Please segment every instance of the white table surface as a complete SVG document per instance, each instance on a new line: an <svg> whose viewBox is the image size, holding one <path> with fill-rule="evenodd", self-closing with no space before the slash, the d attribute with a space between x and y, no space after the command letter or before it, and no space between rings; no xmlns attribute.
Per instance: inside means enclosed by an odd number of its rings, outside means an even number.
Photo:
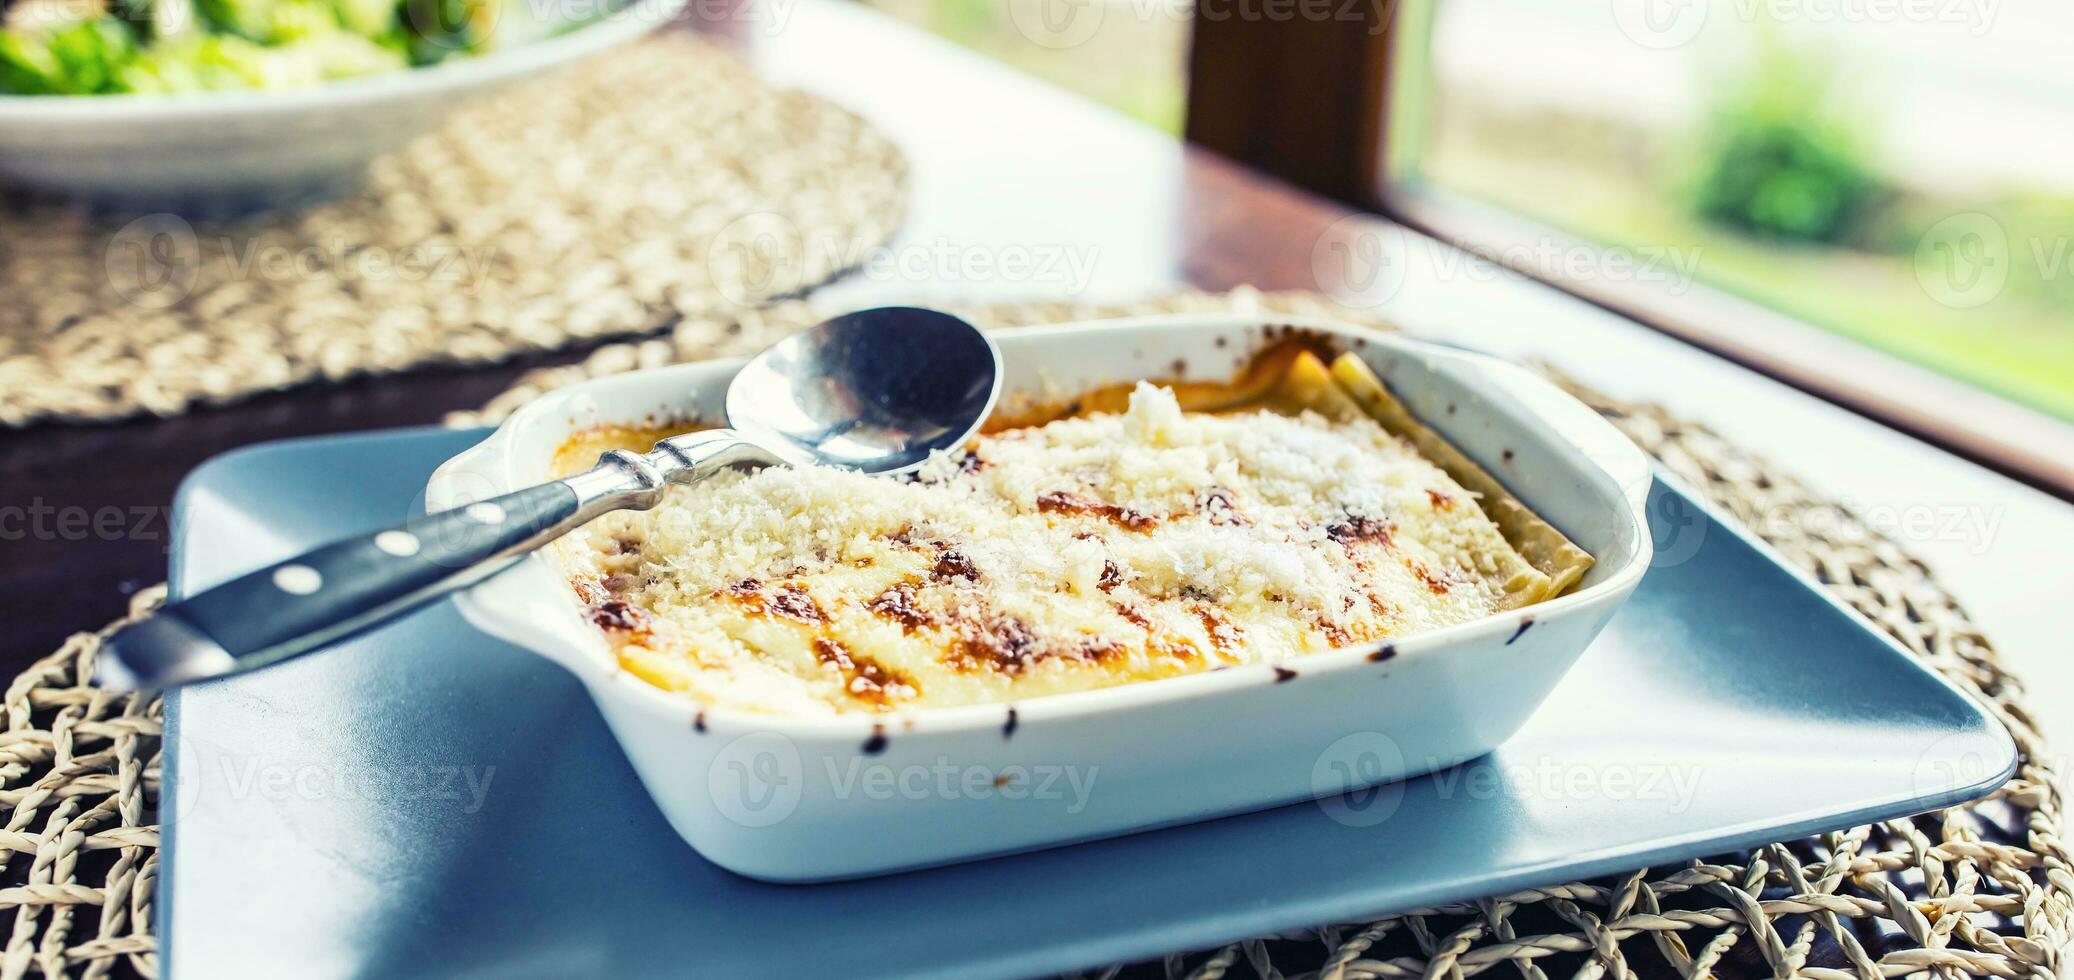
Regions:
<svg viewBox="0 0 2074 980"><path fill-rule="evenodd" d="M902 147L913 167L913 208L887 262L815 294L831 304L852 306L884 301L1069 298L1106 301L1147 295L1182 285L1177 234L1188 204L1175 190L1183 160L1176 140L1078 97L918 31L871 31L872 45L854 43L877 13L835 0L776 0L748 15L757 67L769 77L819 94L870 119ZM1960 599L2031 691L2031 707L2060 745L2074 736L2074 600L2064 562L2074 551L2074 506L1537 283L1477 272L1446 246L1402 231L1403 280L1375 309L1410 329L1449 334L1470 345L1518 356L1543 356L1606 393L1663 403L1786 465L1816 489L1863 511L1921 522L1896 532ZM992 269L1021 255L1055 259L1051 271ZM958 65L956 86L941 74L946 63Z"/></svg>

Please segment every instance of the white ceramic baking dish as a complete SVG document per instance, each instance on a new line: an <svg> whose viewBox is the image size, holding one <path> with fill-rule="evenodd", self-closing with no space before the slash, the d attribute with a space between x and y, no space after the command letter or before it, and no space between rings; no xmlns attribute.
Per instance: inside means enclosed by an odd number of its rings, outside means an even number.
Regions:
<svg viewBox="0 0 2074 980"><path fill-rule="evenodd" d="M1005 398L1024 391L1049 399L1115 381L1178 377L1221 380L1234 374L1258 348L1293 327L1324 334L1365 359L1415 413L1496 474L1520 498L1596 557L1596 565L1573 593L1511 614L1396 640L1259 665L1006 704L942 708L874 717L787 718L691 704L621 671L549 556L537 555L456 597L465 617L485 631L561 663L583 681L663 814L700 854L742 875L784 882L856 877L1079 841L1323 797L1446 767L1485 754L1518 729L1637 585L1652 555L1643 508L1651 474L1646 457L1613 427L1539 376L1502 361L1327 322L1224 316L1135 319L1018 330L996 335L1006 363ZM428 508L450 508L545 480L553 452L572 433L602 423L721 417L724 388L740 362L709 362L631 373L554 391L525 406L483 442L439 468L427 489Z"/></svg>

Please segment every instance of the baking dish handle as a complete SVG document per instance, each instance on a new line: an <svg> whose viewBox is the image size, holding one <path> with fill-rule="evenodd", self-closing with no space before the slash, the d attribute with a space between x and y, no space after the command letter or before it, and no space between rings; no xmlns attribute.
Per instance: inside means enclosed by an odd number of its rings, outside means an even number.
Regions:
<svg viewBox="0 0 2074 980"><path fill-rule="evenodd" d="M1595 467L1610 476L1637 514L1644 513L1653 478L1653 465L1649 456L1607 419L1539 373L1515 363L1489 355L1455 349L1445 355L1484 377L1490 387L1518 400L1529 418L1539 419Z"/></svg>

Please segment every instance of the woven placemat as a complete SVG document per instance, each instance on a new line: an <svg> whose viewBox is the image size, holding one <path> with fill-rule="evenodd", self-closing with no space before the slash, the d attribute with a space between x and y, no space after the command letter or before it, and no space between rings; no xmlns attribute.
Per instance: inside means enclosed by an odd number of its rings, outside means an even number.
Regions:
<svg viewBox="0 0 2074 980"><path fill-rule="evenodd" d="M805 290L866 259L903 217L907 170L897 149L858 118L814 97L767 87L734 55L688 34L671 32L471 104L430 135L374 165L362 192L324 205L228 220L96 212L48 200L0 195L0 199L0 427L171 413L292 385L441 363L481 363L598 338L652 332L686 316L722 316Z"/></svg>
<svg viewBox="0 0 2074 980"><path fill-rule="evenodd" d="M1536 980L1561 972L1584 980L1662 976L1957 977L1968 975L2050 980L2056 973L2074 915L2074 873L2065 844L2057 779L2017 681L1928 569L1844 507L1817 496L1778 467L1659 407L1624 403L1570 383L1575 391L1696 488L1751 527L1930 665L1976 697L2009 726L2024 760L2015 778L1986 799L1967 806L1599 880L1535 889L1362 922L1330 925L1103 970L1100 976L1462 978L1492 970ZM0 980L27 974L98 976L119 965L156 974L150 903L157 858L158 702L106 696L85 685L98 644L112 626L73 639L16 680L5 695L6 731L0 737L0 855L6 874L0 904L14 916L0 961ZM482 412L456 415L455 425L491 420L540 390L603 373L747 350L819 318L811 303L790 301L733 322L686 320L668 337L602 348L581 365L535 372ZM1366 319L1307 294L1189 294L1123 306L1028 305L964 309L975 321L1000 326L1151 312L1228 311ZM157 588L138 595L133 613L149 611L164 595Z"/></svg>

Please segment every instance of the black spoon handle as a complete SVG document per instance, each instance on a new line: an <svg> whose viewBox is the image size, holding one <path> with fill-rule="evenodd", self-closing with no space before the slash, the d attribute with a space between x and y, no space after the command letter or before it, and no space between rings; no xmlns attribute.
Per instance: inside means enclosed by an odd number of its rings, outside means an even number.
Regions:
<svg viewBox="0 0 2074 980"><path fill-rule="evenodd" d="M534 486L331 543L165 606L152 616L117 631L100 651L96 674L102 686L118 690L168 687L254 670L332 644L502 570L540 546L610 510L653 508L667 483L692 484L731 466L767 464L776 460L726 429L669 439L649 453L607 452L595 469L564 480Z"/></svg>

